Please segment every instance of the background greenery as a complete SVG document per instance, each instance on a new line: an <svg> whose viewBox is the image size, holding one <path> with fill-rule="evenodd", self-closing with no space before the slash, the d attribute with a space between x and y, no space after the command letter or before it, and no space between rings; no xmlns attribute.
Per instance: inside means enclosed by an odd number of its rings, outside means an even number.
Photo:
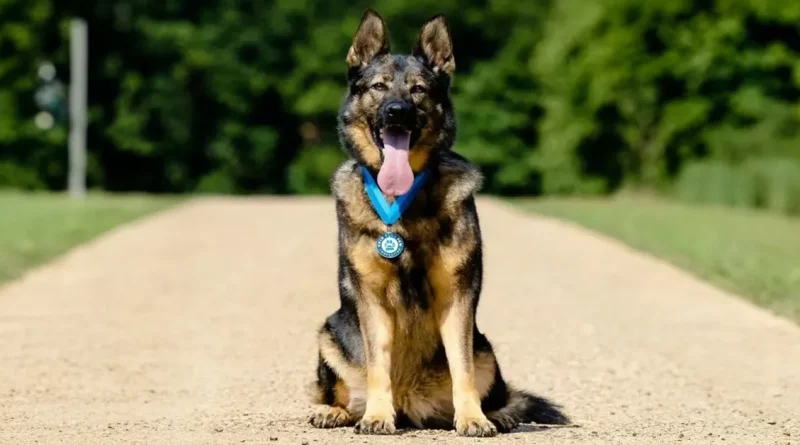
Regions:
<svg viewBox="0 0 800 445"><path fill-rule="evenodd" d="M33 126L39 62L54 61L61 81L68 83L68 17L78 14L88 19L90 31L90 186L113 191L261 193L327 193L330 172L343 157L336 140L335 115L344 91L345 54L364 7L374 7L388 20L395 50L408 50L422 22L435 12L447 13L452 28L458 68L453 90L461 126L456 150L478 163L487 177L486 192L501 194L607 194L623 188L648 188L692 201L765 208L800 214L800 2L777 0L569 0L530 2L507 0L376 0L372 2L335 0L0 0L0 185L28 189L62 189L66 181L65 124L44 132Z"/></svg>

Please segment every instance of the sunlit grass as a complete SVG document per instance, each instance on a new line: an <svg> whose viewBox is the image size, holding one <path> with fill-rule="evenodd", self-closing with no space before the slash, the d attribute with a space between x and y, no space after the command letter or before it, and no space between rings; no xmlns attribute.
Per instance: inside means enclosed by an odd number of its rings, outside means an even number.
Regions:
<svg viewBox="0 0 800 445"><path fill-rule="evenodd" d="M620 197L615 199L517 199L512 201L522 208L532 212L565 219L614 237L637 249L656 255L717 285L741 295L756 303L800 322L800 220L768 213L739 209L682 204L651 198Z"/></svg>
<svg viewBox="0 0 800 445"><path fill-rule="evenodd" d="M178 201L173 197L156 197L144 195L123 196L104 194L91 194L83 201L75 201L62 194L38 193L26 193L10 191L0 191L0 283L19 277L23 272L48 260L120 224L165 208Z"/></svg>

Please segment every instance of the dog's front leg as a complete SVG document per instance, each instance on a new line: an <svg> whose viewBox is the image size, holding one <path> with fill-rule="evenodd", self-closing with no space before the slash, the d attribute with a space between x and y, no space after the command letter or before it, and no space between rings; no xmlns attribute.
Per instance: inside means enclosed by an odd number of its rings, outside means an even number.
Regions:
<svg viewBox="0 0 800 445"><path fill-rule="evenodd" d="M448 362L452 380L453 402L455 411L454 425L458 434L463 436L480 437L489 437L497 434L496 428L487 418L481 408L480 395L476 387L476 378L474 364L473 341L473 330L474 318L470 299L466 296L455 295L450 305L442 312L439 325L440 331Z"/></svg>
<svg viewBox="0 0 800 445"><path fill-rule="evenodd" d="M359 301L358 310L361 331L365 346L367 371L367 398L365 414L356 426L356 432L363 434L393 434L395 430L395 415L391 385L391 357L394 326L394 320L378 299L370 295L366 295Z"/></svg>

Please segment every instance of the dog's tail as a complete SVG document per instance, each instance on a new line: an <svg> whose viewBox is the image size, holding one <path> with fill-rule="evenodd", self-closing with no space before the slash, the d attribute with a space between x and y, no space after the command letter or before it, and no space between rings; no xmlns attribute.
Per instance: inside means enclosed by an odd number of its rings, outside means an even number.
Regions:
<svg viewBox="0 0 800 445"><path fill-rule="evenodd" d="M487 414L487 416L501 432L508 432L520 424L527 423L534 423L548 425L570 425L570 420L567 415L562 412L560 407L549 400L529 392L514 388L509 385L507 389L507 402L505 406L493 412Z"/></svg>

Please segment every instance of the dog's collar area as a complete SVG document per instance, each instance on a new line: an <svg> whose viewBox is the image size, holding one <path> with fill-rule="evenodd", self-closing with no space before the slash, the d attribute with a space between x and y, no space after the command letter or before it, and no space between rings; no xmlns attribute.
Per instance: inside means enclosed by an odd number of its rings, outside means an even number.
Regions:
<svg viewBox="0 0 800 445"><path fill-rule="evenodd" d="M376 181L368 169L362 165L362 175L364 179L365 189L368 197L373 208L386 225L391 225L397 222L426 182L429 175L429 170L424 170L416 175L412 187L405 194L398 196L396 200L390 205L386 200Z"/></svg>

